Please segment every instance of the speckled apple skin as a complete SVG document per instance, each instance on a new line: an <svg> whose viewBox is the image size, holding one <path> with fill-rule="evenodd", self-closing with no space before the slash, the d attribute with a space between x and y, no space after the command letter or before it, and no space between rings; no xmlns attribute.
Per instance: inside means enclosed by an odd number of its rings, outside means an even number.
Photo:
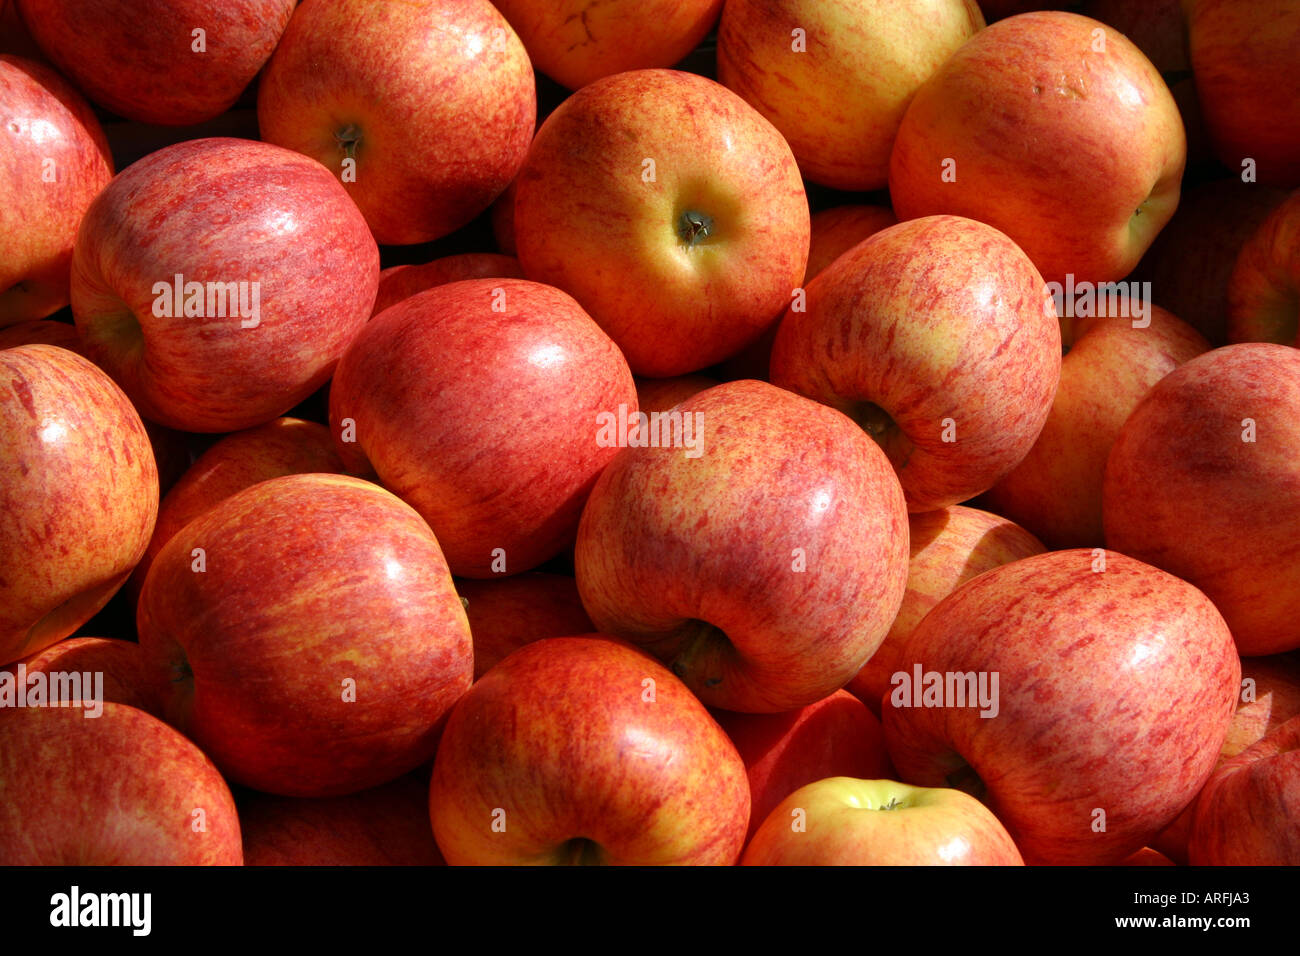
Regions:
<svg viewBox="0 0 1300 956"><path fill-rule="evenodd" d="M744 763L733 744L703 706L678 679L647 654L601 635L551 638L521 648L478 681L452 711L435 762L429 797L430 817L438 844L450 865L541 865L567 862L562 848L572 839L585 838L601 846L603 863L619 865L732 865L740 855L751 810ZM494 832L494 811L504 811L505 832Z"/></svg>
<svg viewBox="0 0 1300 956"><path fill-rule="evenodd" d="M392 266L381 271L373 314L377 315L390 306L422 291L452 282L480 278L524 278L522 269L515 257L491 253L463 253L443 257L421 264L405 264Z"/></svg>
<svg viewBox="0 0 1300 956"><path fill-rule="evenodd" d="M528 277L557 286L574 296L620 347L636 375L667 378L705 368L742 350L778 318L802 280L808 250L809 210L802 180L788 145L772 125L733 92L704 77L671 70L641 70L603 78L571 96L543 122L516 183L514 230L518 257ZM678 237L679 218L688 210L713 218L708 238L691 248ZM654 182L645 182L645 159L654 159Z"/></svg>
<svg viewBox="0 0 1300 956"><path fill-rule="evenodd" d="M546 638L589 633L595 630L582 605L574 579L570 576L538 572L531 572L521 575L485 580L463 579L456 582L457 592L465 603L474 644L476 680L519 647Z"/></svg>
<svg viewBox="0 0 1300 956"><path fill-rule="evenodd" d="M126 396L101 370L73 352L50 345L30 345L0 351L0 665L14 662L72 634L108 602L142 556L154 526L158 505L158 476L148 434Z"/></svg>
<svg viewBox="0 0 1300 956"><path fill-rule="evenodd" d="M1059 10L1025 14L993 24L960 47L916 93L901 123L890 160L889 193L900 221L941 213L977 218L1003 231L1025 250L1046 280L1062 282L1068 272L1078 281L1115 281L1127 275L1177 207L1186 151L1186 138L1177 105L1158 71L1122 33L1089 18ZM955 161L955 180L944 181L944 160ZM1104 52L1094 50L1095 30L1103 30Z"/></svg>
<svg viewBox="0 0 1300 956"><path fill-rule="evenodd" d="M0 709L0 861L11 866L112 866L239 865L243 862L239 821L231 792L215 766L197 747L159 719L125 704L105 703L101 717L87 718L81 708Z"/></svg>
<svg viewBox="0 0 1300 956"><path fill-rule="evenodd" d="M597 628L644 646L667 663L708 706L773 714L815 703L844 685L881 643L900 605L907 579L908 529L901 488L881 450L855 424L836 411L766 383L749 380L728 383L700 393L678 407L701 417L702 454L693 460L674 447L626 448L602 473L582 515L575 553L576 578L583 602ZM680 631L690 621L704 621L725 633L727 640L695 640Z"/></svg>
<svg viewBox="0 0 1300 956"><path fill-rule="evenodd" d="M930 612L907 641L902 669L910 673L918 662L924 671L998 673L998 715L981 718L979 707L898 707L887 697L881 706L888 751L903 780L921 786L950 786L966 764L988 788L984 801L1013 836L1028 864L1115 864L1151 841L1194 797L1211 772L1230 725L1240 689L1240 663L1226 624L1209 599L1184 581L1115 552L1104 552L1105 571L1094 571L1094 550L1079 549L1033 556L986 572L958 589ZM1104 831L1095 828L1098 808L1105 812Z"/></svg>
<svg viewBox="0 0 1300 956"><path fill-rule="evenodd" d="M472 643L466 617L433 534L413 510L379 486L344 475L295 475L265 481L233 496L186 526L159 552L141 594L136 621L153 682L162 689L166 719L202 747L231 780L267 792L291 796L330 796L355 792L392 780L432 758L442 719L473 679ZM204 548L206 571L192 571L194 548ZM344 700L347 679L355 680L355 701Z"/></svg>
<svg viewBox="0 0 1300 956"><path fill-rule="evenodd" d="M156 690L147 679L144 667L144 658L139 644L133 641L93 637L78 637L62 640L23 660L0 669L16 675L18 663L22 663L28 675L35 673L103 673L103 700L129 705L161 719L162 713Z"/></svg>
<svg viewBox="0 0 1300 956"><path fill-rule="evenodd" d="M258 90L258 119L262 138L313 157L342 179L346 150L337 137L349 124L357 129L355 181L342 181L381 244L408 244L430 241L456 230L487 208L515 177L526 155L536 124L535 78L528 55L512 28L488 0L423 0L400 3L359 0L309 0L298 7L264 73Z"/></svg>
<svg viewBox="0 0 1300 956"><path fill-rule="evenodd" d="M1246 241L1238 254L1228 285L1228 338L1233 343L1270 342L1300 347L1300 192L1296 192L1275 208Z"/></svg>
<svg viewBox="0 0 1300 956"><path fill-rule="evenodd" d="M897 218L888 206L860 205L847 205L828 208L813 214L810 221L810 243L808 260L805 273L805 284L814 278L842 254L881 230L897 224Z"/></svg>
<svg viewBox="0 0 1300 956"><path fill-rule="evenodd" d="M204 122L230 109L270 56L293 13L295 0L224 0L218 4L200 0L97 0L93 4L74 0L18 0L25 23L44 53L94 101L113 113L140 122L182 126ZM204 28L206 52L193 51L195 28Z"/></svg>
<svg viewBox="0 0 1300 956"><path fill-rule="evenodd" d="M838 258L807 286L806 309L784 314L771 358L771 382L850 414L862 401L876 404L891 417L906 438L885 445L913 512L931 511L962 502L988 489L1022 460L1035 442L1049 414L1061 367L1061 336L1052 301L1034 265L1012 241L989 225L958 217L938 216L904 223L882 230ZM953 419L956 440L945 441L945 419Z"/></svg>
<svg viewBox="0 0 1300 956"><path fill-rule="evenodd" d="M525 280L485 279L447 284L404 300L373 319L349 347L331 384L330 421L339 452L350 466L368 461L384 485L417 509L436 533L454 575L477 578L529 570L571 545L583 504L599 473L619 449L599 445L599 412L616 413L621 403L636 412L636 394L631 374L620 351L573 299L560 290ZM355 442L344 441L344 420L355 421ZM505 565L495 567L495 549L504 549Z"/></svg>
<svg viewBox="0 0 1300 956"><path fill-rule="evenodd" d="M1300 350L1284 345L1257 343L1223 347L1194 358L1158 382L1125 423L1111 451L1103 484L1103 518L1107 545L1179 576L1209 595L1227 621L1243 656L1269 655L1300 647ZM1247 417L1255 421L1255 442L1242 441Z"/></svg>
<svg viewBox="0 0 1300 956"><path fill-rule="evenodd" d="M0 54L0 191L6 199L0 205L0 328L24 321L43 318L68 304L72 253L79 223L95 195L111 181L115 169L107 142L91 107L71 85L47 65ZM53 160L54 183L44 180L45 160Z"/></svg>
<svg viewBox="0 0 1300 956"><path fill-rule="evenodd" d="M369 318L378 285L379 253L361 215L341 186L316 161L269 144L226 137L186 141L148 155L121 173L92 203L80 230L73 260L72 307L86 352L120 384L146 418L187 432L228 432L259 425L291 409L326 382L348 342ZM244 329L240 316L155 317L155 282L172 283L179 272L186 282L260 282L260 325ZM143 347L132 345L128 328L135 321L143 332Z"/></svg>

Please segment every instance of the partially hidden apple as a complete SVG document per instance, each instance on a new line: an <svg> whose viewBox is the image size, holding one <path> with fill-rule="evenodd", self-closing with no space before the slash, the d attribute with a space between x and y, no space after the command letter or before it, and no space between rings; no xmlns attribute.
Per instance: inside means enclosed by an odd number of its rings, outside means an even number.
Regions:
<svg viewBox="0 0 1300 956"><path fill-rule="evenodd" d="M1300 347L1300 190L1297 190L1272 210L1241 247L1228 283L1228 339L1233 342L1270 342Z"/></svg>
<svg viewBox="0 0 1300 956"><path fill-rule="evenodd" d="M457 590L464 604L474 644L474 674L476 681L517 648L546 638L590 633L595 630L582 605L575 580L569 576L539 572L529 572L521 575L485 580L463 579L456 582Z"/></svg>
<svg viewBox="0 0 1300 956"><path fill-rule="evenodd" d="M46 687L79 687L86 698L97 697L92 703L111 702L129 705L162 719L161 705L154 687L147 677L144 659L139 643L117 639L90 637L79 637L62 640L23 660L0 669L10 674L16 682L19 675L18 666L22 665L30 686L34 674L42 674Z"/></svg>
<svg viewBox="0 0 1300 956"><path fill-rule="evenodd" d="M452 282L480 278L525 278L518 260L511 256L488 253L463 253L439 258L423 264L403 264L389 267L381 270L373 314L377 315L390 306L422 291Z"/></svg>

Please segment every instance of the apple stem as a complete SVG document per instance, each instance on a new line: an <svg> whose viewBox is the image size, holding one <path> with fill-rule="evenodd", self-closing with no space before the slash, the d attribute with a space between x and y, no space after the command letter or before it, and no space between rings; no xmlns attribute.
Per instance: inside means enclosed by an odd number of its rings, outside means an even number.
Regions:
<svg viewBox="0 0 1300 956"><path fill-rule="evenodd" d="M354 124L350 123L334 134L336 141L343 150L347 158L355 158L357 148L362 137L359 128Z"/></svg>

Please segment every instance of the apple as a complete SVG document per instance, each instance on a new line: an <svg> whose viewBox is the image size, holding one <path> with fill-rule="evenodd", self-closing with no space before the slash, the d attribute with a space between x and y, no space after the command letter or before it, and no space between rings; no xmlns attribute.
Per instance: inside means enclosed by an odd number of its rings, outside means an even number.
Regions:
<svg viewBox="0 0 1300 956"><path fill-rule="evenodd" d="M263 139L306 154L337 173L381 244L423 243L448 234L483 212L514 178L528 150L537 118L534 78L527 52L512 28L488 0L413 0L403 3L376 3L371 0L333 0L299 5L258 86L257 113Z"/></svg>
<svg viewBox="0 0 1300 956"><path fill-rule="evenodd" d="M1153 385L1178 366L1209 349L1209 344L1198 332L1167 311L1138 297L1124 295L1101 297L1085 316L1067 314L1061 318L1064 355L1059 383L1048 419L1034 445L1021 462L982 497L983 506L1024 526L1053 550L1101 546L1104 542L1102 511L1102 485L1108 454L1125 421Z"/></svg>
<svg viewBox="0 0 1300 956"><path fill-rule="evenodd" d="M1061 337L1054 310L1039 273L1024 252L992 226L958 217L937 215L883 229L838 258L807 285L805 302L795 302L782 320L771 357L771 382L845 412L881 445L897 472L911 512L930 511L963 501L988 489L1025 458L1047 419L1061 367Z"/></svg>
<svg viewBox="0 0 1300 956"><path fill-rule="evenodd" d="M1064 11L1021 14L991 25L962 46L918 89L901 123L891 156L889 188L894 211L903 220L943 213L979 219L1001 230L1024 249L1046 280L1064 283L1070 273L1076 281L1109 282L1126 276L1176 209L1185 159L1185 134L1176 104L1158 71L1127 38L1097 21Z"/></svg>
<svg viewBox="0 0 1300 956"><path fill-rule="evenodd" d="M541 572L530 572L521 575L490 580L461 579L455 583L465 608L474 644L474 676L476 680L518 648L541 639L591 633L594 628L582 605L574 579L568 576Z"/></svg>
<svg viewBox="0 0 1300 956"><path fill-rule="evenodd" d="M1234 178L1197 184L1184 192L1177 212L1147 251L1131 278L1135 281L1150 281L1154 301L1194 327L1216 347L1227 344L1229 280L1240 250L1273 209L1287 196L1287 192Z"/></svg>
<svg viewBox="0 0 1300 956"><path fill-rule="evenodd" d="M234 783L285 796L337 796L374 787L410 771L433 756L441 721L473 679L472 643L465 615L435 537L414 510L380 487L348 476L313 474L274 478L236 493L181 529L156 556L140 597L136 622L151 679L161 692L166 719L198 744Z"/></svg>
<svg viewBox="0 0 1300 956"><path fill-rule="evenodd" d="M217 117L232 107L275 49L294 9L294 0L112 0L17 0L17 6L30 32L48 58L97 104L132 121L180 126L195 124Z"/></svg>
<svg viewBox="0 0 1300 956"><path fill-rule="evenodd" d="M513 257L517 254L514 232L514 208L516 185L517 180L513 180L492 205L489 216L494 239L501 254Z"/></svg>
<svg viewBox="0 0 1300 956"><path fill-rule="evenodd" d="M745 712L778 713L815 703L844 685L876 650L898 610L906 584L908 540L903 494L884 454L853 422L834 410L763 382L738 381L711 388L678 405L682 433L644 447L627 447L603 470L582 513L574 559L579 594L596 628L645 647L666 663L708 706Z"/></svg>
<svg viewBox="0 0 1300 956"><path fill-rule="evenodd" d="M368 462L385 486L416 508L433 529L455 576L481 578L530 570L572 544L582 506L598 474L619 450L614 436L605 434L601 416L637 412L632 376L618 348L567 293L538 283L511 279L481 279L446 284L404 300L373 319L348 347L331 384L330 422L341 455L351 469Z"/></svg>
<svg viewBox="0 0 1300 956"><path fill-rule="evenodd" d="M747 840L752 838L759 826L784 799L803 786L828 777L886 778L892 774L885 749L880 721L857 698L842 689L817 702L798 709L778 714L745 714L723 711L714 712L714 717L737 748L745 764L751 795L751 812Z"/></svg>
<svg viewBox="0 0 1300 956"><path fill-rule="evenodd" d="M1290 189L1300 186L1300 99L1297 95L1294 74L1296 50L1300 48L1300 6L1292 0L1185 0L1188 21L1190 58L1201 107L1216 155L1232 172L1242 174L1248 159L1258 182Z"/></svg>
<svg viewBox="0 0 1300 956"><path fill-rule="evenodd" d="M1240 688L1240 665L1227 624L1205 594L1178 578L1114 551L1076 549L1029 557L988 571L957 589L928 614L907 641L902 679L882 703L885 738L891 759L904 781L923 787L954 786L980 797L1009 831L1028 864L1115 864L1144 846L1188 804L1208 777L1229 727Z"/></svg>
<svg viewBox="0 0 1300 956"><path fill-rule="evenodd" d="M68 304L72 253L79 223L95 196L113 178L113 161L102 130L89 105L72 86L48 66L13 56L0 54L0 192L6 197L0 205L0 329L19 322L44 318Z"/></svg>
<svg viewBox="0 0 1300 956"><path fill-rule="evenodd" d="M573 91L607 75L645 68L674 66L697 46L718 20L724 0L553 0L544 4L532 0L495 0L495 4L516 29L537 69Z"/></svg>
<svg viewBox="0 0 1300 956"><path fill-rule="evenodd" d="M1228 336L1231 342L1270 342L1300 347L1300 189L1273 209L1241 247L1228 283Z"/></svg>
<svg viewBox="0 0 1300 956"><path fill-rule="evenodd" d="M411 773L385 785L348 796L312 799L275 796L247 790L238 799L245 866L433 866L446 865L433 838L428 812L428 780Z"/></svg>
<svg viewBox="0 0 1300 956"><path fill-rule="evenodd" d="M0 858L8 866L116 866L241 865L242 859L240 826L234 801L225 781L201 750L155 717L126 704L106 703L100 718L87 718L79 708L0 709Z"/></svg>
<svg viewBox="0 0 1300 956"><path fill-rule="evenodd" d="M160 504L153 534L142 558L131 576L129 589L137 600L152 563L165 544L187 524L234 494L262 481L291 474L326 473L344 473L346 469L334 448L332 436L326 426L294 418L280 417L260 426L226 436L209 447L186 471Z"/></svg>
<svg viewBox="0 0 1300 956"><path fill-rule="evenodd" d="M888 4L865 0L729 0L724 8L717 40L718 79L762 113L786 138L807 180L841 190L875 190L887 186L892 143L911 97L951 54L986 25L975 0L894 0Z"/></svg>
<svg viewBox="0 0 1300 956"><path fill-rule="evenodd" d="M694 374L662 379L635 379L639 410L647 413L654 412L667 412L685 400L703 391L720 384L719 380L703 375Z"/></svg>
<svg viewBox="0 0 1300 956"><path fill-rule="evenodd" d="M845 205L824 209L812 215L810 223L810 247L804 282L809 282L842 254L876 233L891 226L896 225L898 221L889 207L868 205Z"/></svg>
<svg viewBox="0 0 1300 956"><path fill-rule="evenodd" d="M751 808L744 764L732 743L692 693L656 660L624 644L598 635L547 639L522 647L476 682L451 712L434 764L428 808L435 837L449 865L560 864L734 864L741 851Z"/></svg>
<svg viewBox="0 0 1300 956"><path fill-rule="evenodd" d="M82 223L73 259L72 306L85 351L121 385L144 417L186 432L229 432L264 423L293 408L328 380L344 347L369 318L378 282L379 252L358 210L338 183L317 162L276 146L244 140L212 138L188 141L151 154L122 172L93 202Z"/></svg>
<svg viewBox="0 0 1300 956"><path fill-rule="evenodd" d="M1192 359L1159 381L1128 418L1110 452L1103 484L1103 518L1107 545L1183 578L1208 595L1227 621L1243 657L1273 654L1300 647L1300 423L1300 349L1275 344L1253 343L1220 348Z"/></svg>
<svg viewBox="0 0 1300 956"><path fill-rule="evenodd" d="M742 350L779 316L802 279L807 255L809 220L807 200L795 161L783 138L760 114L725 87L697 75L667 70L638 70L607 77L582 88L559 105L538 131L516 185L514 230L518 257L528 278L558 286L574 297L621 348L634 374L665 378L699 370Z"/></svg>
<svg viewBox="0 0 1300 956"><path fill-rule="evenodd" d="M1300 829L1295 822L1300 813L1300 717L1291 719L1217 769L1197 801L1189 844L1189 861L1193 866L1274 865L1300 866Z"/></svg>
<svg viewBox="0 0 1300 956"><path fill-rule="evenodd" d="M1144 847L1123 860L1117 865L1133 867L1158 866L1172 866L1176 865L1173 860L1151 847Z"/></svg>
<svg viewBox="0 0 1300 956"><path fill-rule="evenodd" d="M1035 536L1010 520L975 508L954 505L937 511L909 514L910 555L907 586L901 606L881 646L845 687L879 716L882 697L892 689L892 677L903 668L905 642L931 609L958 586L992 568L1046 551Z"/></svg>
<svg viewBox="0 0 1300 956"><path fill-rule="evenodd" d="M839 775L808 784L790 795L766 817L744 853L743 866L815 866L830 865L879 866L972 865L979 866L1024 865L1020 853L1004 827L979 801L962 791L948 788L921 788L885 779L858 779Z"/></svg>
<svg viewBox="0 0 1300 956"><path fill-rule="evenodd" d="M142 556L154 526L159 495L157 469L144 426L125 395L99 368L72 352L50 345L29 345L0 351L0 488L0 666L25 658L72 634L108 602Z"/></svg>
<svg viewBox="0 0 1300 956"><path fill-rule="evenodd" d="M388 267L380 272L378 290L373 310L374 315L404 299L427 289L457 281L482 278L524 278L517 259L511 256L488 253L464 253L439 258L424 264L405 264Z"/></svg>
<svg viewBox="0 0 1300 956"><path fill-rule="evenodd" d="M62 640L19 662L0 669L17 679L19 663L23 666L26 675L45 674L47 681L56 677L67 679L74 675L82 675L80 685L84 695L89 696L96 686L102 693L102 701L124 704L147 712L161 719L161 705L146 676L143 657L139 644L131 641L93 637L81 637ZM91 675L89 683L84 675Z"/></svg>
<svg viewBox="0 0 1300 956"><path fill-rule="evenodd" d="M45 59L27 30L19 15L16 3L11 0L0 0L0 54L12 54L28 59Z"/></svg>

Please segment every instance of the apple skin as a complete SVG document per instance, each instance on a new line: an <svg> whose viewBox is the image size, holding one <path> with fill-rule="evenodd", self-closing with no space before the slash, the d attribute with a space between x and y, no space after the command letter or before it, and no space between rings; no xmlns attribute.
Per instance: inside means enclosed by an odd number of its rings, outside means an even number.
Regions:
<svg viewBox="0 0 1300 956"><path fill-rule="evenodd" d="M49 59L97 104L125 118L146 123L185 126L215 118L231 108L277 46L294 10L295 0L137 0L18 0L18 7L31 34ZM204 52L194 51L196 27L206 30Z"/></svg>
<svg viewBox="0 0 1300 956"><path fill-rule="evenodd" d="M259 425L291 409L326 382L349 340L368 320L378 284L379 252L358 210L340 186L318 163L273 145L244 140L213 138L189 141L155 152L126 169L95 199L83 220L73 258L72 309L86 352L120 384L147 419L187 432L227 432ZM172 283L177 273L187 282L260 282L260 324L245 328L240 316L162 317L154 315L154 283Z"/></svg>
<svg viewBox="0 0 1300 956"><path fill-rule="evenodd" d="M949 215L901 223L879 232L841 256L808 284L803 311L794 303L781 322L772 353L771 382L838 409L857 421L881 444L898 473L911 512L924 512L962 502L988 489L1026 456L1048 417L1061 368L1061 336L1050 296L1030 259L1005 235L982 223Z"/></svg>
<svg viewBox="0 0 1300 956"><path fill-rule="evenodd" d="M1242 656L1262 656L1300 647L1300 398L1300 349L1275 344L1257 343L1222 347L1190 360L1157 383L1126 421L1109 455L1103 486L1103 516L1107 546L1162 568L1193 584L1212 599L1229 624ZM1255 442L1243 441L1249 430L1246 419L1254 421Z"/></svg>
<svg viewBox="0 0 1300 956"><path fill-rule="evenodd" d="M848 205L824 209L812 215L810 223L810 247L804 282L809 282L842 254L876 233L897 224L898 220L888 206Z"/></svg>
<svg viewBox="0 0 1300 956"><path fill-rule="evenodd" d="M891 147L908 103L916 90L964 43L986 25L975 0L893 0L887 4L863 0L728 0L723 10L717 41L717 78L762 113L786 137L806 179L840 190L863 191L882 189L888 184ZM792 30L805 30L806 50L793 51Z"/></svg>
<svg viewBox="0 0 1300 956"><path fill-rule="evenodd" d="M1176 209L1185 159L1185 135L1178 109L1160 74L1130 40L1097 21L1066 12L1027 13L993 24L968 41L917 91L900 126L891 158L889 193L900 221L942 213L979 219L1002 231L1023 248L1047 281L1115 281L1127 275ZM1094 30L1103 30L1105 53L1093 51ZM955 162L955 181L943 181L945 159Z"/></svg>
<svg viewBox="0 0 1300 956"><path fill-rule="evenodd" d="M434 841L428 814L428 789L426 775L409 774L385 785L348 796L318 799L283 797L248 791L239 794L238 805L243 837L244 865L249 866L437 866L446 865Z"/></svg>
<svg viewBox="0 0 1300 956"><path fill-rule="evenodd" d="M1094 550L1056 551L1004 565L967 582L928 613L906 644L904 671L998 673L998 714L985 718L978 707L898 707L890 697L882 702L885 737L890 756L902 779L920 786L955 785L979 795L1013 836L1027 864L1115 864L1145 845L1193 799L1210 774L1231 721L1240 687L1240 664L1227 626L1210 600L1184 581L1115 552L1102 552L1104 571ZM1095 830L1098 809L1104 812L1104 831Z"/></svg>
<svg viewBox="0 0 1300 956"><path fill-rule="evenodd" d="M574 296L619 346L635 375L667 377L699 370L733 355L758 337L781 314L804 275L810 218L803 184L788 145L772 125L734 93L704 77L670 70L639 70L603 78L571 95L542 123L517 182L514 227L518 257L528 277L557 286ZM647 158L655 161L653 182L644 181Z"/></svg>
<svg viewBox="0 0 1300 956"><path fill-rule="evenodd" d="M815 703L844 685L876 650L898 610L906 584L908 536L902 491L883 453L853 422L831 409L765 383L741 380L710 389L677 406L700 425L697 459L673 447L625 447L601 474L582 514L575 551L576 580L584 605L598 629L645 647L670 666L708 706L745 712L778 713Z"/></svg>
<svg viewBox="0 0 1300 956"><path fill-rule="evenodd" d="M933 607L960 585L984 572L1007 563L1042 553L1046 550L1039 540L1014 522L994 514L967 506L956 505L935 511L909 514L910 555L907 586L900 610L880 647L845 688L865 703L878 718L881 713L883 696L891 690L892 675L903 669L906 640Z"/></svg>
<svg viewBox="0 0 1300 956"><path fill-rule="evenodd" d="M1150 847L1144 847L1124 859L1117 865L1132 867L1161 866L1175 866L1174 861L1157 850Z"/></svg>
<svg viewBox="0 0 1300 956"><path fill-rule="evenodd" d="M514 227L514 208L517 179L512 181L492 205L489 217L494 239L501 254L513 257L517 254Z"/></svg>
<svg viewBox="0 0 1300 956"><path fill-rule="evenodd" d="M378 290L372 314L376 315L392 305L427 289L457 281L482 278L525 278L522 269L515 257L490 253L465 253L444 257L419 265L404 264L388 267L380 272Z"/></svg>
<svg viewBox="0 0 1300 956"><path fill-rule="evenodd" d="M920 788L886 779L859 779L839 775L811 783L791 794L766 817L743 855L742 866L920 866L933 865L1016 866L1024 863L1014 841L994 815L975 798L959 790L944 788ZM793 830L794 813L803 810L806 830Z"/></svg>
<svg viewBox="0 0 1300 956"><path fill-rule="evenodd" d="M184 473L175 486L161 501L153 534L142 558L132 574L128 588L137 601L152 563L165 544L187 524L234 494L262 481L293 474L326 473L343 474L346 470L334 447L333 439L327 426L294 418L280 417L260 426L226 436L207 449Z"/></svg>
<svg viewBox="0 0 1300 956"><path fill-rule="evenodd" d="M1109 452L1125 421L1151 388L1173 369L1211 348L1203 336L1166 310L1147 302L1149 326L1133 328L1134 318L1118 315L1061 318L1063 345L1068 350L1062 361L1060 380L1048 419L1039 437L1023 460L981 498L983 506L1024 526L1052 550L1102 546L1104 539L1102 508L1103 479ZM1096 311L1108 312L1108 302Z"/></svg>
<svg viewBox="0 0 1300 956"><path fill-rule="evenodd" d="M1293 718L1218 768L1198 798L1188 849L1192 866L1300 866L1300 828L1295 821L1300 817L1300 717Z"/></svg>
<svg viewBox="0 0 1300 956"><path fill-rule="evenodd" d="M158 505L158 473L144 425L125 395L99 368L72 352L50 345L29 345L0 351L0 488L0 666L25 658L68 636L98 612L119 589L142 556L154 526Z"/></svg>
<svg viewBox="0 0 1300 956"><path fill-rule="evenodd" d="M518 648L545 638L591 633L595 630L582 605L574 578L537 571L511 577L488 580L463 579L456 582L457 590L464 603L474 645L475 680L479 679L493 667Z"/></svg>
<svg viewBox="0 0 1300 956"><path fill-rule="evenodd" d="M1254 0L1245 4L1234 0L1185 0L1188 19L1188 44L1197 93L1215 153L1227 168L1240 174L1244 158L1255 159L1257 182L1289 189L1300 187L1300 104L1294 80L1296 52L1300 47L1300 7L1290 0Z"/></svg>
<svg viewBox="0 0 1300 956"><path fill-rule="evenodd" d="M645 68L671 67L692 52L718 20L724 0L556 0L540 4L532 0L494 0L496 5L518 33L537 69L573 91L607 75Z"/></svg>
<svg viewBox="0 0 1300 956"><path fill-rule="evenodd" d="M168 721L201 746L232 782L284 796L333 796L356 792L390 781L431 759L445 714L471 683L473 670L470 630L436 539L414 510L383 489L354 477L317 474L272 478L236 494L182 528L157 555L140 597L136 622L152 680L161 692ZM196 548L204 549L206 570L192 571ZM354 680L354 700L347 700L347 680Z"/></svg>
<svg viewBox="0 0 1300 956"><path fill-rule="evenodd" d="M368 461L384 485L417 509L437 536L454 575L479 579L503 572L493 552L504 549L505 574L530 570L572 544L582 506L598 474L619 450L599 445L599 414L624 404L636 412L635 388L626 362L615 345L572 298L558 289L525 280L483 279L446 284L411 297L375 317L351 343L331 384L330 421L338 449L350 469ZM349 420L355 423L354 442L345 432Z"/></svg>
<svg viewBox="0 0 1300 956"><path fill-rule="evenodd" d="M16 675L18 663L23 663L28 675L39 672L48 674L58 672L103 673L103 701L131 706L162 719L162 708L155 689L147 679L143 656L139 644L125 640L91 637L80 637L62 640L23 660L0 669Z"/></svg>
<svg viewBox="0 0 1300 956"><path fill-rule="evenodd" d="M263 139L311 156L339 176L381 244L422 243L447 235L486 209L518 173L537 123L533 68L517 35L489 0L421 0L404 3L376 3L371 0L315 0L299 5L259 83L257 113ZM344 160L355 158L353 176L344 172Z"/></svg>
<svg viewBox="0 0 1300 956"><path fill-rule="evenodd" d="M9 866L108 866L241 865L242 856L239 820L231 792L214 765L196 746L158 719L129 705L105 702L102 716L88 719L80 708L0 709L0 858Z"/></svg>
<svg viewBox="0 0 1300 956"><path fill-rule="evenodd" d="M751 811L747 840L753 837L759 826L786 797L805 785L828 777L887 778L892 774L879 720L853 695L842 689L817 702L782 714L745 714L723 711L714 711L714 717L735 745L745 763L751 796Z"/></svg>
<svg viewBox="0 0 1300 956"><path fill-rule="evenodd" d="M114 168L107 140L90 106L72 86L47 65L8 55L0 55L0 191L6 198L0 205L0 329L21 322L43 318L68 305L72 253L79 223L95 196L112 180ZM55 181L45 181L46 170L52 171Z"/></svg>
<svg viewBox="0 0 1300 956"><path fill-rule="evenodd" d="M1131 278L1136 281L1150 281L1155 301L1198 330L1215 347L1228 344L1229 281L1241 249L1268 215L1288 194L1284 191L1234 178L1196 184L1183 193L1177 212L1150 247Z"/></svg>
<svg viewBox="0 0 1300 956"><path fill-rule="evenodd" d="M1269 342L1300 347L1300 189L1275 208L1241 247L1228 283L1228 338L1232 343Z"/></svg>
<svg viewBox="0 0 1300 956"><path fill-rule="evenodd" d="M635 383L638 399L639 410L647 413L656 411L667 412L682 402L705 390L721 383L717 380L703 375L684 375L663 379L636 379Z"/></svg>
<svg viewBox="0 0 1300 956"><path fill-rule="evenodd" d="M450 865L537 865L592 862L619 865L732 865L740 855L751 810L744 763L729 738L687 688L651 656L602 635L551 638L522 647L479 680L452 710L436 757L429 796L430 817L437 843ZM494 823L504 812L505 831L494 833Z"/></svg>

